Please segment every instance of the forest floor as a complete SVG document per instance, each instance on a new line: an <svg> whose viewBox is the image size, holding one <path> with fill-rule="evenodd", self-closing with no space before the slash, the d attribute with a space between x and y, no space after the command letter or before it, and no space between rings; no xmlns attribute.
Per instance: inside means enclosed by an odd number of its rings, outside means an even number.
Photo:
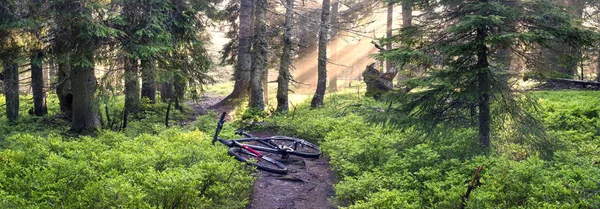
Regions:
<svg viewBox="0 0 600 209"><path fill-rule="evenodd" d="M334 178L329 161L328 157L322 157L318 159L310 159L291 156L287 159L282 159L278 156L271 154L266 155L280 161L288 167L289 173L286 175L275 174L263 171L257 171L257 175L250 198L250 202L246 209L282 209L305 208L322 208L324 209L335 208L329 200L335 194L332 186L334 182ZM200 115L206 114L211 110L218 112L231 112L235 106L222 106L214 107L212 106L224 98L223 96L218 96L208 93L203 96L197 101L188 101L185 103L193 109L193 113L189 115L188 120L182 121L182 124L189 124ZM261 132L252 132L253 135L261 137L271 136L274 134Z"/></svg>

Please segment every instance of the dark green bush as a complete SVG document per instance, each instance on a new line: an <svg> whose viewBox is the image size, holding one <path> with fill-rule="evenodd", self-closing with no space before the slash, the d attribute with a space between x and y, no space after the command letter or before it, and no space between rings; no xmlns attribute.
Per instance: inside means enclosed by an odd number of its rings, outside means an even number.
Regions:
<svg viewBox="0 0 600 209"><path fill-rule="evenodd" d="M481 185L472 192L466 204L467 208L600 208L599 186L596 182L600 180L600 136L600 123L598 112L600 93L568 91L564 92L537 92L532 95L537 98L543 123L548 132L546 139L515 139L509 126L496 127L492 143L496 150L484 153L477 141L477 130L470 128L457 128L440 126L432 133L424 135L409 127L387 126L387 121L394 120L395 115L372 107L386 107L386 104L368 100L359 100L350 94L329 97L324 108L313 109L301 104L296 112L275 116L269 119L268 127L281 133L302 137L320 144L323 151L329 158L338 180L335 186L336 196L334 200L339 206L350 208L459 208L463 196L475 170L480 165L484 166L481 176ZM541 151L551 151L550 159L540 157ZM370 112L384 117L370 116ZM406 116L399 115L399 122Z"/></svg>
<svg viewBox="0 0 600 209"><path fill-rule="evenodd" d="M33 206L41 208L109 208L113 207L132 208L191 208L239 208L245 206L252 180L243 165L229 157L221 147L210 146L209 136L197 131L185 132L175 129L168 129L157 135L143 134L133 139L113 132L100 133L98 138L83 137L65 138L55 135L46 138L27 134L18 134L8 137L5 143L5 149L0 150L0 190L5 198L0 203L0 208L9 208L13 206Z"/></svg>

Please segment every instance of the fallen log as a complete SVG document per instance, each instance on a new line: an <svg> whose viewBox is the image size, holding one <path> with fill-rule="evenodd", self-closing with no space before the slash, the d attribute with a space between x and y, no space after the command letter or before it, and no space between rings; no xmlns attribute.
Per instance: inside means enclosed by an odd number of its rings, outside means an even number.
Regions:
<svg viewBox="0 0 600 209"><path fill-rule="evenodd" d="M548 81L558 83L568 83L576 85L587 85L596 86L600 86L600 84L599 82L591 81L577 80L571 79L553 78L549 78Z"/></svg>
<svg viewBox="0 0 600 209"><path fill-rule="evenodd" d="M557 78L548 78L545 84L543 86L542 84L542 89L579 89L596 90L600 90L600 82L569 79Z"/></svg>

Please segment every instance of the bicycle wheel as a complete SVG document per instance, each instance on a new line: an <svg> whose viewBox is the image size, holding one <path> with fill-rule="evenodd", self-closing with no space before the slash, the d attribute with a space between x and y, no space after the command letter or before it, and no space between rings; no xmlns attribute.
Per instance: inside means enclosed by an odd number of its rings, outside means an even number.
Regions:
<svg viewBox="0 0 600 209"><path fill-rule="evenodd" d="M319 158L321 154L321 151L318 146L315 145L302 139L284 136L271 136L273 137L264 138L267 142L278 147L279 149L286 150L287 153L307 158ZM269 148L265 149L260 149L263 147L255 147L248 145L254 149L268 152L273 149Z"/></svg>
<svg viewBox="0 0 600 209"><path fill-rule="evenodd" d="M237 147L228 149L228 154L234 156L238 160L257 167L258 169L274 173L281 174L287 174L288 170L286 166L279 162L273 159L263 155L259 160L256 155L244 149Z"/></svg>

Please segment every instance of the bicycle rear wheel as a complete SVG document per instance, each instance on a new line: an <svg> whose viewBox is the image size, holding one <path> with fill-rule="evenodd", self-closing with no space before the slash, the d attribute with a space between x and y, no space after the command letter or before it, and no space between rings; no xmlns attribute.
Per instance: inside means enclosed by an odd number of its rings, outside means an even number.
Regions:
<svg viewBox="0 0 600 209"><path fill-rule="evenodd" d="M237 147L228 149L228 154L234 156L238 160L257 167L258 169L274 173L281 174L287 174L288 170L286 166L279 162L273 159L263 155L259 160L256 155L244 149Z"/></svg>
<svg viewBox="0 0 600 209"><path fill-rule="evenodd" d="M286 150L287 153L307 158L319 158L321 154L319 147L305 140L291 137L283 136L274 136L266 138L264 140L273 145L276 145L279 149ZM257 148L251 147L260 151L260 147L255 147ZM268 151L267 149L263 151Z"/></svg>

